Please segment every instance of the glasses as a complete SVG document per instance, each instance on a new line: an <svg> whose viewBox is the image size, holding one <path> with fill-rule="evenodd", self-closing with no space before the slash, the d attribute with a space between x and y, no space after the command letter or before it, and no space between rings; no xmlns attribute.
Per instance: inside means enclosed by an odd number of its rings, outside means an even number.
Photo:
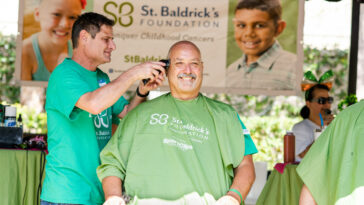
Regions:
<svg viewBox="0 0 364 205"><path fill-rule="evenodd" d="M317 102L318 104L322 104L322 105L327 103L332 104L334 99L332 98L334 97L326 97L328 98L322 97L318 97L320 98L312 99L311 102Z"/></svg>

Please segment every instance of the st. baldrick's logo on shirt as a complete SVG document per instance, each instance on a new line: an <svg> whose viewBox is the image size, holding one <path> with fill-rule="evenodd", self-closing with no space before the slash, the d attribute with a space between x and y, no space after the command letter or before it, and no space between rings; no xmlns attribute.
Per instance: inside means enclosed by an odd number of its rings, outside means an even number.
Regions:
<svg viewBox="0 0 364 205"><path fill-rule="evenodd" d="M110 109L107 109L105 110L100 113L96 115L92 115L95 127L95 128L99 128L103 127L105 128L109 128L110 124L110 120L108 114L108 110Z"/></svg>
<svg viewBox="0 0 364 205"><path fill-rule="evenodd" d="M107 109L96 115L92 115L92 116L94 123L96 129L109 128L110 124L111 126L110 120L111 122L111 115L108 115L109 109ZM102 87L106 85L107 84L105 79L101 78L97 80L99 87Z"/></svg>
<svg viewBox="0 0 364 205"><path fill-rule="evenodd" d="M203 141L208 140L210 135L210 132L208 128L200 124L200 123L196 125L194 122L189 122L188 119L180 119L176 117L163 113L154 113L150 115L150 117L149 124L153 126L159 125L162 126L168 126L168 129L175 134L188 136L191 140L199 143L203 143Z"/></svg>
<svg viewBox="0 0 364 205"><path fill-rule="evenodd" d="M110 130L111 124L111 117L113 117L109 114L110 110L111 109L107 109L96 115L92 115L93 122L95 127L96 135L97 139L100 140L106 140L110 139L111 135L111 128Z"/></svg>

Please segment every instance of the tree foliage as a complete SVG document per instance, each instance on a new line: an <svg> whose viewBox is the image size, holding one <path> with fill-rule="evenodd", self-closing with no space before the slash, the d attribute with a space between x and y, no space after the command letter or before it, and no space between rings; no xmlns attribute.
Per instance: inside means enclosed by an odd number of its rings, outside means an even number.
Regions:
<svg viewBox="0 0 364 205"><path fill-rule="evenodd" d="M0 32L0 95L0 102L5 101L9 103L14 103L19 102L20 88L19 86L15 84L14 71L15 71L16 45L16 40L15 36L3 36Z"/></svg>

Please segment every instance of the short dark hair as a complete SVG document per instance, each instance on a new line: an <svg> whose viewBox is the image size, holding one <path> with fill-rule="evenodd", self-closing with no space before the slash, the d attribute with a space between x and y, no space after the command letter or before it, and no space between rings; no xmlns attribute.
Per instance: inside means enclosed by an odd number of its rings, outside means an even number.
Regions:
<svg viewBox="0 0 364 205"><path fill-rule="evenodd" d="M314 98L313 94L315 90L319 89L323 89L329 91L330 89L326 85L322 84L317 84L313 86L310 89L305 92L305 100L308 101L312 101L313 97ZM300 115L305 119L307 119L309 117L310 111L306 104L302 109L301 108Z"/></svg>
<svg viewBox="0 0 364 205"><path fill-rule="evenodd" d="M273 19L275 24L277 24L278 21L281 20L282 12L282 7L280 1L281 0L240 0L236 7L235 8L235 12L236 14L237 10L244 9L257 9L268 13L271 19Z"/></svg>
<svg viewBox="0 0 364 205"><path fill-rule="evenodd" d="M96 34L100 31L101 27L101 26L105 25L109 26L113 26L115 22L113 20L109 19L103 15L97 13L91 12L87 12L79 16L73 25L72 30L72 40L73 48L77 48L79 35L82 30L86 30L87 32L91 34L92 38L95 38Z"/></svg>
<svg viewBox="0 0 364 205"><path fill-rule="evenodd" d="M305 92L305 99L306 101L310 101L314 98L313 94L315 90L319 89L323 89L328 91L331 89L327 88L329 87L323 84L317 84L313 86L310 89Z"/></svg>

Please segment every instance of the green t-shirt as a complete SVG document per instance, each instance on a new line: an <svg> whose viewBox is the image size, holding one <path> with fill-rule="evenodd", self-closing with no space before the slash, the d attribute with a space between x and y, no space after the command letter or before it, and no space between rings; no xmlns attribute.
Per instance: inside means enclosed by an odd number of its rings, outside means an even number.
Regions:
<svg viewBox="0 0 364 205"><path fill-rule="evenodd" d="M88 204L95 204L103 202L103 192L95 170L100 163L99 154L101 149L111 136L111 126L112 118L122 111L127 102L122 96L114 105L98 115L93 115L74 106L79 98L84 94L95 90L109 81L107 75L98 69L95 73L84 68L71 59L65 59L52 73L48 85L46 100L46 105L48 132L48 147L49 153L46 158L46 167L41 199L47 201L61 203Z"/></svg>
<svg viewBox="0 0 364 205"><path fill-rule="evenodd" d="M201 95L195 99L187 101L183 101L173 98L169 93L154 100L144 103L133 110L123 119L116 132L101 154L102 165L98 169L98 175L101 181L105 176L116 176L121 178L127 194L141 198L159 198L167 200L174 200L193 192L197 192L202 196L205 192L213 195L216 199L225 194L232 182L233 176L233 168L238 166L244 157L244 147L243 132L236 113L230 106L207 98Z"/></svg>
<svg viewBox="0 0 364 205"><path fill-rule="evenodd" d="M249 155L257 153L258 151L252 139L251 138L250 131L249 131L241 120L239 116L239 115L236 116L238 117L241 127L242 127L242 131L244 136L245 146L245 154L243 155Z"/></svg>
<svg viewBox="0 0 364 205"><path fill-rule="evenodd" d="M310 149L301 162L297 169L298 174L311 192L317 204L333 204L337 205L358 204L363 204L364 182L364 127L364 100L347 108L340 113L336 117L313 144Z"/></svg>

